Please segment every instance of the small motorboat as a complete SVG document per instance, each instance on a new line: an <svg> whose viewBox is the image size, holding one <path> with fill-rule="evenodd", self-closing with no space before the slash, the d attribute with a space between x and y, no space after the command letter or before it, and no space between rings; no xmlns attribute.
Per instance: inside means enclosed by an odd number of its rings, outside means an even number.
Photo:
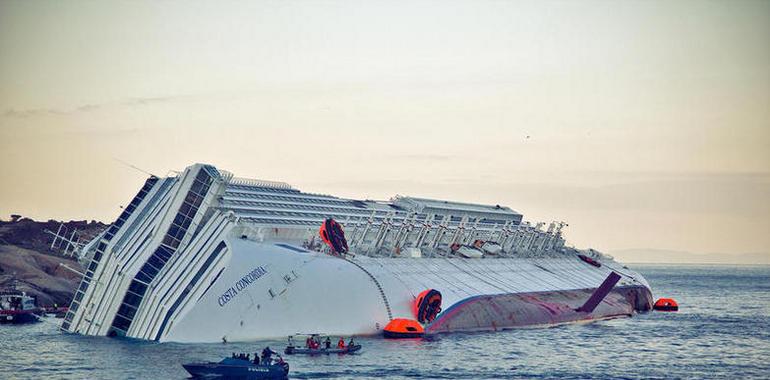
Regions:
<svg viewBox="0 0 770 380"><path fill-rule="evenodd" d="M349 344L342 347L334 346L329 342L329 348L325 348L325 344L321 343L325 337L329 340L329 338L320 334L297 334L288 337L288 344L284 351L285 354L290 355L298 354L305 355L312 355L347 354L357 352L361 350L362 346L357 344ZM305 336L307 344L311 346L299 347L294 344L294 340L295 336L300 337ZM350 341L352 343L352 337Z"/></svg>
<svg viewBox="0 0 770 380"><path fill-rule="evenodd" d="M276 364L255 364L250 360L239 358L226 358L219 362L191 363L181 365L194 377L220 377L244 379L287 379L289 371L289 364L281 359Z"/></svg>
<svg viewBox="0 0 770 380"><path fill-rule="evenodd" d="M37 307L35 297L29 296L24 292L15 289L0 292L0 324L17 324L38 322L41 309Z"/></svg>
<svg viewBox="0 0 770 380"><path fill-rule="evenodd" d="M362 347L361 345L356 344L342 348L333 347L326 349L328 348L322 348L314 349L297 347L291 346L287 346L284 352L288 355L299 354L310 355L333 354L344 354L353 353L359 351Z"/></svg>

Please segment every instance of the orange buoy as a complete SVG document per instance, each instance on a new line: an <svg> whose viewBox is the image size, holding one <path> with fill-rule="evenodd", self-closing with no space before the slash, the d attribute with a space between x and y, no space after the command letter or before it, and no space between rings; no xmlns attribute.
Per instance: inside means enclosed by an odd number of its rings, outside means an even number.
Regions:
<svg viewBox="0 0 770 380"><path fill-rule="evenodd" d="M424 329L416 320L401 318L397 318L390 321L383 331L384 337L391 339L418 338L422 337L424 334Z"/></svg>
<svg viewBox="0 0 770 380"><path fill-rule="evenodd" d="M426 289L417 296L412 305L412 308L414 315L418 322L423 323L431 323L441 311L442 296L440 292L434 289Z"/></svg>
<svg viewBox="0 0 770 380"><path fill-rule="evenodd" d="M678 305L676 301L670 298L659 298L653 306L653 310L664 311L678 311Z"/></svg>

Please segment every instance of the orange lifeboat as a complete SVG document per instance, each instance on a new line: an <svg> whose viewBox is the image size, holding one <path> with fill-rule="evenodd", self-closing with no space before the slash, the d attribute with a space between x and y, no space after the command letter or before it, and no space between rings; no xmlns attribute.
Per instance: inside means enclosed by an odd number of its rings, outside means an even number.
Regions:
<svg viewBox="0 0 770 380"><path fill-rule="evenodd" d="M397 318L390 321L384 329L383 333L385 338L392 339L419 338L424 335L424 329L416 320L401 318Z"/></svg>
<svg viewBox="0 0 770 380"><path fill-rule="evenodd" d="M664 311L678 311L678 306L677 302L673 299L669 298L659 298L653 306L653 310Z"/></svg>
<svg viewBox="0 0 770 380"><path fill-rule="evenodd" d="M333 219L329 218L323 222L319 230L319 234L321 238L331 249L333 253L348 253L348 247L342 227Z"/></svg>
<svg viewBox="0 0 770 380"><path fill-rule="evenodd" d="M442 296L440 292L434 289L427 289L420 293L412 304L412 310L418 322L423 323L431 323L441 311Z"/></svg>

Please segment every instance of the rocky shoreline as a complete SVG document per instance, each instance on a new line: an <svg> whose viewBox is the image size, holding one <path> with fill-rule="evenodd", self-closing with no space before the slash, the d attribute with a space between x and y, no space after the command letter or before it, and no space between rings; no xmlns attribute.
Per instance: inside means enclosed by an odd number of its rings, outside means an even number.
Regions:
<svg viewBox="0 0 770 380"><path fill-rule="evenodd" d="M13 215L11 221L0 221L0 290L18 289L38 298L38 306L44 307L59 306L68 306L80 281L81 276L72 270L82 272L83 268L75 258L62 256L62 249L50 249L54 236L45 230L56 232L62 222L52 220L41 222ZM77 229L83 241L95 236L107 226L97 221L71 221L62 223L70 232Z"/></svg>

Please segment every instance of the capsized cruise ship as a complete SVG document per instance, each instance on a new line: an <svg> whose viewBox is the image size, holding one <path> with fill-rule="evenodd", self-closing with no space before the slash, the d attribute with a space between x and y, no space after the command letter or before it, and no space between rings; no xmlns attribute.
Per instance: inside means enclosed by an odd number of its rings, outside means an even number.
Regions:
<svg viewBox="0 0 770 380"><path fill-rule="evenodd" d="M415 319L415 299L428 288L441 292L442 309L432 321L423 321L426 334L460 331L492 331L523 326L545 325L628 316L652 309L652 291L643 276L595 250L580 250L566 246L562 233L563 223L524 223L521 214L507 207L398 196L388 201L356 200L302 192L284 183L237 178L210 165L196 164L175 175L164 178L150 176L113 224L84 248L87 269L61 327L63 331L89 335L120 336L164 342L230 342L282 337L299 332L321 332L334 335L379 335L390 321L400 318ZM340 223L349 248L346 252L337 252L319 237L319 228L328 218Z"/></svg>

